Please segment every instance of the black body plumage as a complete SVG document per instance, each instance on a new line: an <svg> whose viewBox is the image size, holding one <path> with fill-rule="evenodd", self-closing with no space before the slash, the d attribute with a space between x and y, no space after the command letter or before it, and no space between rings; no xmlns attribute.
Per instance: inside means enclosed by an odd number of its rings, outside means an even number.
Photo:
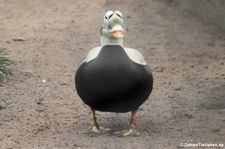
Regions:
<svg viewBox="0 0 225 149"><path fill-rule="evenodd" d="M95 109L100 111L115 112L127 112L137 110L140 105L145 102L152 90L153 84L153 79L152 74L150 70L147 65L141 65L134 62L130 59L122 47L118 45L107 45L102 48L98 56L94 59L88 62L84 62L78 69L76 73L75 80L76 89L78 94L83 101L89 106Z"/></svg>

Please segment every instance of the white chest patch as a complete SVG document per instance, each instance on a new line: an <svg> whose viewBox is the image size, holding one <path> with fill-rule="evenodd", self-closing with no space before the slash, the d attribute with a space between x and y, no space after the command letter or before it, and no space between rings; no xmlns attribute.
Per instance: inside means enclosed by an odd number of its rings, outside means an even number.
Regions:
<svg viewBox="0 0 225 149"><path fill-rule="evenodd" d="M85 58L83 62L84 64L84 62L88 62L96 58L101 50L103 48L100 46L98 47L96 47L91 50L90 51Z"/></svg>
<svg viewBox="0 0 225 149"><path fill-rule="evenodd" d="M130 48L124 48L124 49L128 56L133 62L138 63L136 64L146 65L146 62L142 54L137 50Z"/></svg>
<svg viewBox="0 0 225 149"><path fill-rule="evenodd" d="M141 65L146 65L145 59L144 58L142 54L138 51L134 49L130 48L124 48L125 51L129 58L134 62ZM101 46L97 47L96 47L91 50L86 57L83 62L84 64L84 62L88 62L96 58L100 52L102 48Z"/></svg>

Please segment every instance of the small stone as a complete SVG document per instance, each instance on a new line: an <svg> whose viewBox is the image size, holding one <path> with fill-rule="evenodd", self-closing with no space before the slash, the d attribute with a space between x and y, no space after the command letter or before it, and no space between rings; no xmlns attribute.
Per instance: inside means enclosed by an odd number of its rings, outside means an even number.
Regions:
<svg viewBox="0 0 225 149"><path fill-rule="evenodd" d="M44 83L48 82L44 79L40 82Z"/></svg>
<svg viewBox="0 0 225 149"><path fill-rule="evenodd" d="M212 132L215 133L220 131L222 129L218 128L215 128L217 129L212 129Z"/></svg>
<svg viewBox="0 0 225 149"><path fill-rule="evenodd" d="M157 72L163 72L164 69L162 67L158 67L158 66L153 69Z"/></svg>
<svg viewBox="0 0 225 149"><path fill-rule="evenodd" d="M66 83L62 83L60 84L61 86L68 85Z"/></svg>
<svg viewBox="0 0 225 149"><path fill-rule="evenodd" d="M189 66L192 68L194 68L194 65Z"/></svg>
<svg viewBox="0 0 225 149"><path fill-rule="evenodd" d="M0 110L4 109L8 106L7 105L6 101L2 100L0 100Z"/></svg>
<svg viewBox="0 0 225 149"><path fill-rule="evenodd" d="M169 96L169 98L173 98L172 99L176 97L174 96Z"/></svg>
<svg viewBox="0 0 225 149"><path fill-rule="evenodd" d="M207 78L206 76L205 80L209 80L208 76Z"/></svg>
<svg viewBox="0 0 225 149"><path fill-rule="evenodd" d="M181 128L176 128L177 131L181 132L182 131Z"/></svg>
<svg viewBox="0 0 225 149"><path fill-rule="evenodd" d="M187 113L183 115L189 119L193 118L193 115L187 114Z"/></svg>
<svg viewBox="0 0 225 149"><path fill-rule="evenodd" d="M178 87L173 90L177 91L180 91L181 89L181 87Z"/></svg>
<svg viewBox="0 0 225 149"><path fill-rule="evenodd" d="M27 39L23 38L13 38L13 41L18 42L25 41Z"/></svg>

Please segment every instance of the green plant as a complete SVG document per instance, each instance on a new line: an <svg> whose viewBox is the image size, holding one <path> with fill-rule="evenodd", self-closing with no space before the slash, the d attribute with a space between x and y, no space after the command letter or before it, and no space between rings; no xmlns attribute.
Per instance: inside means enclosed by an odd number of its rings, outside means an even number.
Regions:
<svg viewBox="0 0 225 149"><path fill-rule="evenodd" d="M0 78L4 76L10 75L11 73L9 66L12 64L12 60L11 62L7 56L9 54L6 52L6 48L0 48Z"/></svg>

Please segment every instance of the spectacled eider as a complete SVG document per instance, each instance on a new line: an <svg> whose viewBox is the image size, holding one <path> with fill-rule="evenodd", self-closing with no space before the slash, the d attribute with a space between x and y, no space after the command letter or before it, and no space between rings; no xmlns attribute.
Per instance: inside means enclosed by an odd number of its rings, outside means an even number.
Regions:
<svg viewBox="0 0 225 149"><path fill-rule="evenodd" d="M134 117L138 109L146 100L149 96L152 90L153 84L153 77L151 72L149 68L146 63L144 58L140 52L134 49L130 48L125 48L123 45L123 39L125 31L125 27L123 19L122 13L118 11L109 11L105 13L103 24L100 30L101 38L101 46L93 48L88 54L85 59L81 65L78 69L75 76L75 83L77 92L80 97L91 109L93 116L93 124L89 131L99 132L99 126L96 120L95 114L95 110L109 112L132 112L129 128L121 134L124 136L131 135L138 135L139 133L134 129L134 125L137 123Z"/></svg>

